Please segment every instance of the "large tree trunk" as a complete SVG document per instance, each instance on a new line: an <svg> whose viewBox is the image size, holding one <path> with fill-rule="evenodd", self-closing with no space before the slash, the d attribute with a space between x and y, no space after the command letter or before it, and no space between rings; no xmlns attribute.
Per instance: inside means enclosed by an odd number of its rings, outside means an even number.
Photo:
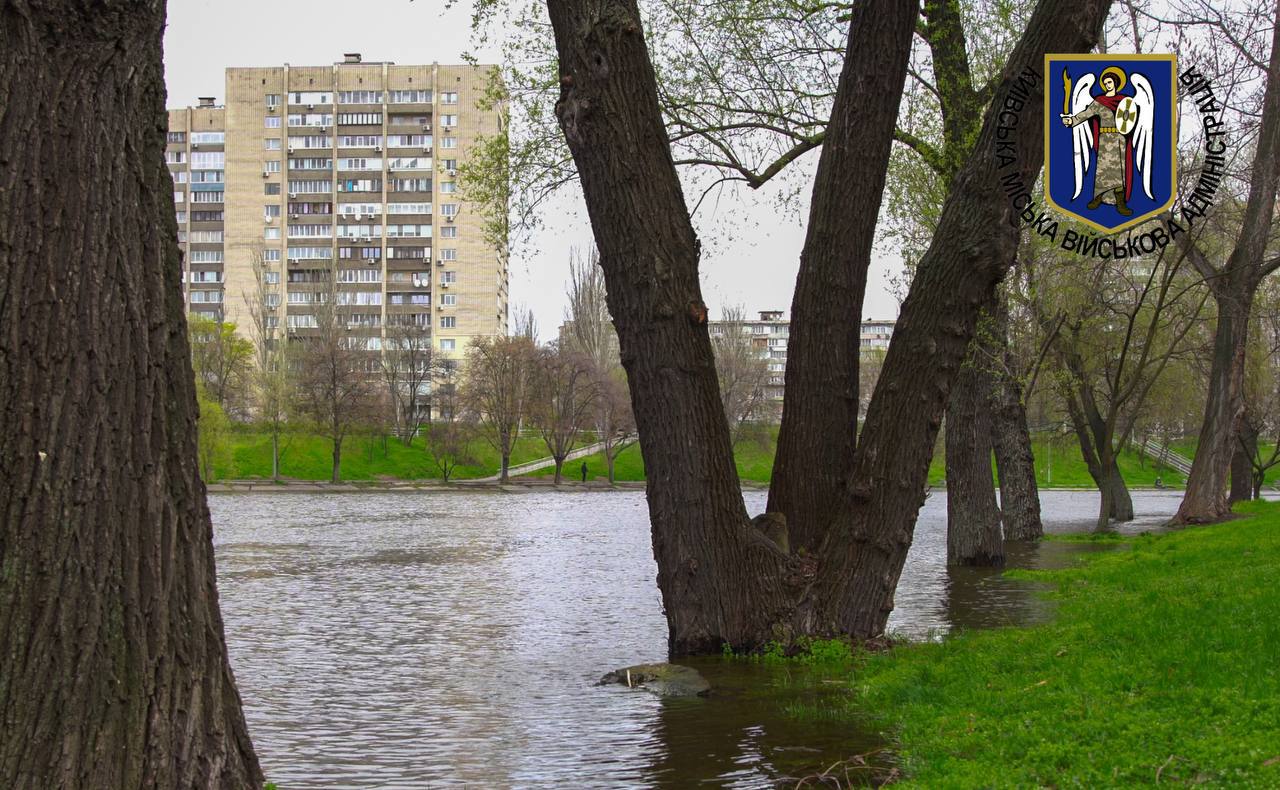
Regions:
<svg viewBox="0 0 1280 790"><path fill-rule="evenodd" d="M906 8L895 2L865 2L858 5L841 76L842 91L838 94L824 137L814 182L808 226L792 303L784 400L767 510L786 516L791 546L814 552L822 541L852 467L859 403L860 321L869 265L907 66L907 56L915 13L908 28Z"/></svg>
<svg viewBox="0 0 1280 790"><path fill-rule="evenodd" d="M554 480L553 484L557 486L561 484L562 480L562 471L564 459L561 457L554 458L555 464Z"/></svg>
<svg viewBox="0 0 1280 790"><path fill-rule="evenodd" d="M673 654L716 651L725 643L741 649L802 634L872 637L883 632L923 495L928 466L950 385L973 333L975 317L1013 256L1017 235L1010 206L991 158L975 156L958 175L939 222L938 242L924 258L902 313L848 478L815 552L791 554L747 522L717 385L697 267L699 252L667 143L638 11L633 0L552 0L548 3L560 60L561 94L556 111L578 169L603 267L644 456L655 555ZM1097 40L1108 0L1043 0L998 85L975 150L994 152L1000 104L1021 74L1030 114L1038 117L1041 85L1026 72L1040 67L1045 52L1086 50ZM858 62L875 50L868 68L843 72L836 105L852 100L903 70L918 6L901 0L865 0L854 5L847 61ZM1018 160L1011 168L1027 184L1033 183L1042 155L1042 127L1028 122L1011 133Z"/></svg>
<svg viewBox="0 0 1280 790"><path fill-rule="evenodd" d="M164 3L73 3L32 0L0 4L0 432L0 788L89 788L262 787L262 775L252 748L227 655L217 597L210 520L197 470L196 401L184 316L171 180L163 161L166 125L161 55Z"/></svg>
<svg viewBox="0 0 1280 790"><path fill-rule="evenodd" d="M956 565L1002 566L1005 559L1000 519L992 474L991 449L992 424L985 385L989 377L973 354L960 371L950 395L946 416L946 474L948 563ZM981 343L975 338L974 347Z"/></svg>

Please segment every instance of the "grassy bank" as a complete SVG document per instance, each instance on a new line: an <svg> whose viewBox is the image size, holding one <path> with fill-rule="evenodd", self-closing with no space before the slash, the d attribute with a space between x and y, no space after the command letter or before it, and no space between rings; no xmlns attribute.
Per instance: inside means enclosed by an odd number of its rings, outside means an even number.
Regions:
<svg viewBox="0 0 1280 790"><path fill-rule="evenodd" d="M1057 614L1052 624L961 634L939 643L904 646L866 659L854 672L856 692L845 710L815 712L887 730L910 784L929 787L1118 786L1164 782L1280 787L1280 586L1280 504L1252 503L1242 508L1248 519L1136 540L1131 547L1094 558L1075 570L1031 574L1056 586Z"/></svg>
<svg viewBox="0 0 1280 790"><path fill-rule="evenodd" d="M1033 442L1039 485L1047 487L1074 488L1095 488L1074 439L1058 440L1051 443L1041 439ZM770 480L776 443L776 430L764 441L743 440L735 450L740 479L749 482L767 484ZM1174 470L1164 469L1158 474L1150 458L1143 459L1136 453L1129 451L1121 454L1120 463L1122 475L1131 486L1151 487L1159 475L1166 486L1177 487L1184 483L1184 477ZM644 468L638 444L622 450L615 463L615 479L622 481L643 481ZM567 476L577 479L581 464L585 459L588 465L588 475L593 478L607 476L607 466L601 453L568 464ZM930 465L929 484L936 486L941 485L945 478L944 460L939 452ZM553 475L554 469L538 470L534 475Z"/></svg>

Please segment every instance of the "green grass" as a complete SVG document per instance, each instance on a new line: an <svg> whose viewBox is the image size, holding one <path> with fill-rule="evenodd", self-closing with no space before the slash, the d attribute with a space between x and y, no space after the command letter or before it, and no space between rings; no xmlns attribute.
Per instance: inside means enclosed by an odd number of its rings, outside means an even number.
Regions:
<svg viewBox="0 0 1280 790"><path fill-rule="evenodd" d="M1039 485L1046 487L1075 488L1095 488L1074 440L1055 441L1052 447L1042 439L1033 441ZM775 427L765 442L743 439L734 451L740 480L767 485L771 475L777 434ZM1124 452L1119 461L1122 474L1131 486L1150 487L1154 485L1157 474L1150 457L1143 463L1135 452ZM644 467L638 445L632 445L621 452L615 462L615 479L619 481L644 481ZM566 464L565 477L579 480L581 462L587 461L589 478L607 478L607 467L603 454L598 453ZM938 487L944 483L945 470L942 456L939 452L930 463L929 484ZM1184 477L1174 470L1164 469L1161 476L1165 485L1175 488L1184 484ZM555 474L553 469L534 471L533 476L549 476Z"/></svg>
<svg viewBox="0 0 1280 790"><path fill-rule="evenodd" d="M1055 620L1047 625L964 633L937 643L909 645L869 657L854 671L854 693L843 716L885 730L894 745L909 785L925 787L1102 787L1168 782L1257 787L1280 787L1280 585L1280 504L1254 502L1241 507L1251 518L1140 539L1114 553L1093 556L1080 567L1065 571L1019 574L1053 583L1058 604Z"/></svg>
<svg viewBox="0 0 1280 790"><path fill-rule="evenodd" d="M348 481L436 479L440 477L418 436L408 448L395 438L388 439L384 448L382 439L356 435L347 437L343 444L341 478ZM271 474L271 447L269 434L250 430L233 431L228 437L228 450L215 468L217 480L269 479ZM295 434L282 441L281 473L283 477L301 480L330 480L332 444L328 438L309 434ZM500 464L498 453L483 438L472 441L471 454L480 463L458 468L453 476L457 479L468 479L497 474ZM527 434L516 443L511 460L512 466L546 456L546 447L539 438Z"/></svg>

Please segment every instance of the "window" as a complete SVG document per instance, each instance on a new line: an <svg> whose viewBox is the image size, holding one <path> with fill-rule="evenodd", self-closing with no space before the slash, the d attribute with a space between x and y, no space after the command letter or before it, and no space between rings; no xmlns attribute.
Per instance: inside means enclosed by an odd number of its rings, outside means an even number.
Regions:
<svg viewBox="0 0 1280 790"><path fill-rule="evenodd" d="M196 151L191 153L191 169L196 170L222 170L225 166L225 152L217 151L219 152Z"/></svg>
<svg viewBox="0 0 1280 790"><path fill-rule="evenodd" d="M225 171L221 170L199 170L191 172L191 183L223 183L225 179Z"/></svg>
<svg viewBox="0 0 1280 790"><path fill-rule="evenodd" d="M268 115L264 117L264 128L273 129L281 128L281 118L277 115Z"/></svg>
<svg viewBox="0 0 1280 790"><path fill-rule="evenodd" d="M314 149L315 148L332 148L332 139L326 135L303 135L301 136L290 136L288 144L289 149L300 148Z"/></svg>
<svg viewBox="0 0 1280 790"><path fill-rule="evenodd" d="M288 126L292 127L315 126L324 127L332 125L333 115L329 113L301 113L288 115Z"/></svg>
<svg viewBox="0 0 1280 790"><path fill-rule="evenodd" d="M339 249L339 259L348 259L381 260L381 247L344 247Z"/></svg>
<svg viewBox="0 0 1280 790"><path fill-rule="evenodd" d="M391 90L390 93L389 103L430 103L432 100L432 90Z"/></svg>
<svg viewBox="0 0 1280 790"><path fill-rule="evenodd" d="M440 97L440 104L458 104L458 92L441 92Z"/></svg>
<svg viewBox="0 0 1280 790"><path fill-rule="evenodd" d="M187 171L184 170L180 171L176 171L172 173L174 183L187 183L188 179L188 175Z"/></svg>
<svg viewBox="0 0 1280 790"><path fill-rule="evenodd" d="M388 147L430 147L433 143L431 134L401 134L399 135L388 135L387 140Z"/></svg>
<svg viewBox="0 0 1280 790"><path fill-rule="evenodd" d="M288 328L316 328L318 324L315 316L309 314L305 315L291 314L287 316L286 320Z"/></svg>
<svg viewBox="0 0 1280 790"><path fill-rule="evenodd" d="M386 230L386 235L390 238L402 238L415 237L430 238L432 231L432 226L429 224L388 224Z"/></svg>
<svg viewBox="0 0 1280 790"><path fill-rule="evenodd" d="M328 170L332 168L332 159L328 158L289 158L289 170Z"/></svg>
<svg viewBox="0 0 1280 790"><path fill-rule="evenodd" d="M378 313L352 313L347 316L347 327L376 328L381 327L381 315Z"/></svg>
<svg viewBox="0 0 1280 790"><path fill-rule="evenodd" d="M408 178L406 179L398 178L390 180L390 191L395 192L432 192L432 178Z"/></svg>
<svg viewBox="0 0 1280 790"><path fill-rule="evenodd" d="M360 158L344 158L338 160L338 168L341 170L382 170L382 158Z"/></svg>
<svg viewBox="0 0 1280 790"><path fill-rule="evenodd" d="M265 326L269 329L275 329L279 327L279 318L273 315L265 316ZM274 295L276 302L276 306L278 306L278 295ZM274 342L273 340L268 342Z"/></svg>
<svg viewBox="0 0 1280 790"><path fill-rule="evenodd" d="M210 132L193 132L191 135L191 142L193 145L202 144L223 144L225 141L225 132L219 131L214 131Z"/></svg>
<svg viewBox="0 0 1280 790"><path fill-rule="evenodd" d="M221 291L203 291L193 290L190 295L192 303L221 303L223 295Z"/></svg>
<svg viewBox="0 0 1280 790"><path fill-rule="evenodd" d="M351 193L362 192L381 192L382 181L379 177L378 179L343 179L338 181L338 191Z"/></svg>
<svg viewBox="0 0 1280 790"><path fill-rule="evenodd" d="M446 306L456 306L457 302L457 295L453 294L442 294L441 297L440 304Z"/></svg>
<svg viewBox="0 0 1280 790"><path fill-rule="evenodd" d="M290 238L303 238L307 237L316 238L330 238L332 235L332 227L327 224L290 224L288 227L288 234Z"/></svg>
<svg viewBox="0 0 1280 790"><path fill-rule="evenodd" d="M339 137L339 147L377 147L382 145L382 135L344 135Z"/></svg>
<svg viewBox="0 0 1280 790"><path fill-rule="evenodd" d="M449 283L451 284L456 283L456 271L444 271L441 276L441 283Z"/></svg>
<svg viewBox="0 0 1280 790"><path fill-rule="evenodd" d="M452 316L441 316L439 324L440 328L445 329L452 329L456 328L456 317Z"/></svg>
<svg viewBox="0 0 1280 790"><path fill-rule="evenodd" d="M458 159L443 159L441 162L441 167L445 170L458 170Z"/></svg>
<svg viewBox="0 0 1280 790"><path fill-rule="evenodd" d="M281 183L268 183L264 185L264 195L281 195Z"/></svg>
<svg viewBox="0 0 1280 790"><path fill-rule="evenodd" d="M214 271L192 271L190 274L190 283L220 283L222 279L221 273Z"/></svg>
<svg viewBox="0 0 1280 790"><path fill-rule="evenodd" d="M218 191L205 191L193 192L191 195L191 203L224 203L224 191Z"/></svg>
<svg viewBox="0 0 1280 790"><path fill-rule="evenodd" d="M446 149L455 149L457 146L457 138L446 136L441 139L441 148Z"/></svg>
<svg viewBox="0 0 1280 790"><path fill-rule="evenodd" d="M458 204L451 204L447 203L441 205L441 214L446 217L452 217L457 215L458 211Z"/></svg>
<svg viewBox="0 0 1280 790"><path fill-rule="evenodd" d="M281 164L279 160L271 160L264 163L264 171L270 173L277 173L281 172Z"/></svg>
<svg viewBox="0 0 1280 790"><path fill-rule="evenodd" d="M180 132L167 132L167 143L184 143L186 140L186 136L185 132L178 131Z"/></svg>
<svg viewBox="0 0 1280 790"><path fill-rule="evenodd" d="M381 204L372 204L345 203L340 205L340 214L344 217L349 217L353 215L357 215L373 217L381 214L382 210Z"/></svg>
<svg viewBox="0 0 1280 790"><path fill-rule="evenodd" d="M289 95L291 104L309 105L320 104L331 104L332 94L326 91L306 91L304 92L294 92Z"/></svg>
<svg viewBox="0 0 1280 790"><path fill-rule="evenodd" d="M288 205L288 210L291 215L305 214L326 215L332 214L332 204L327 202L321 203L308 203L290 202Z"/></svg>
<svg viewBox="0 0 1280 790"><path fill-rule="evenodd" d="M330 193L332 190L332 182L328 180L302 180L296 181L291 179L289 183L289 191L290 195L298 193L306 194L325 193Z"/></svg>
<svg viewBox="0 0 1280 790"><path fill-rule="evenodd" d="M281 258L281 251L278 249L263 250L263 262L278 262ZM278 274L276 274L276 280L278 283Z"/></svg>
<svg viewBox="0 0 1280 790"><path fill-rule="evenodd" d="M287 256L289 260L323 260L332 258L332 249L329 247L289 247L287 251ZM291 273L289 282L293 282L293 273Z"/></svg>
<svg viewBox="0 0 1280 790"><path fill-rule="evenodd" d="M223 252L220 250L193 250L189 253L188 260L192 263L221 263L223 260Z"/></svg>
<svg viewBox="0 0 1280 790"><path fill-rule="evenodd" d="M222 210L192 211L192 221L197 222L221 222L224 218L224 213Z"/></svg>
<svg viewBox="0 0 1280 790"><path fill-rule="evenodd" d="M264 228L264 240L276 240L280 239L280 229L276 227L270 227L268 228Z"/></svg>
<svg viewBox="0 0 1280 790"><path fill-rule="evenodd" d="M446 248L441 250L441 259L448 261L457 261L457 252L456 248Z"/></svg>
<svg viewBox="0 0 1280 790"><path fill-rule="evenodd" d="M187 212L179 210L175 212L175 219L178 224L185 224L187 219Z"/></svg>
<svg viewBox="0 0 1280 790"><path fill-rule="evenodd" d="M321 304L326 302L325 294L322 292L298 291L290 291L288 294L288 303L293 304Z"/></svg>
<svg viewBox="0 0 1280 790"><path fill-rule="evenodd" d="M187 162L186 151L165 151L165 161L169 164L179 164Z"/></svg>
<svg viewBox="0 0 1280 790"><path fill-rule="evenodd" d="M281 94L267 94L265 97L266 106L271 107L275 107L281 104Z"/></svg>
<svg viewBox="0 0 1280 790"><path fill-rule="evenodd" d="M456 126L458 122L458 116L455 114L444 114L439 116L440 122L444 127Z"/></svg>
<svg viewBox="0 0 1280 790"><path fill-rule="evenodd" d="M199 230L191 232L190 239L192 243L222 243L223 239L223 230Z"/></svg>
<svg viewBox="0 0 1280 790"><path fill-rule="evenodd" d="M449 225L447 224L441 228L441 238L458 238L458 229L456 225Z"/></svg>
<svg viewBox="0 0 1280 790"><path fill-rule="evenodd" d="M187 234L185 230L178 230L178 241L181 243L187 243Z"/></svg>
<svg viewBox="0 0 1280 790"><path fill-rule="evenodd" d="M339 93L338 103L343 104L378 104L382 103L382 91L356 90L358 91L343 91Z"/></svg>
<svg viewBox="0 0 1280 790"><path fill-rule="evenodd" d="M339 113L337 116L337 121L339 125L381 125L382 121L382 113L377 113L367 112L365 113Z"/></svg>
<svg viewBox="0 0 1280 790"><path fill-rule="evenodd" d="M440 193L452 193L456 192L456 183L451 181L441 182L440 189Z"/></svg>
<svg viewBox="0 0 1280 790"><path fill-rule="evenodd" d="M271 204L267 205L264 205L264 218L276 218L280 216L281 212L281 208L279 204Z"/></svg>
<svg viewBox="0 0 1280 790"><path fill-rule="evenodd" d="M270 309L274 309L278 307L281 301L279 293L269 293L264 295L264 306ZM278 274L277 276L277 283L278 281Z"/></svg>
<svg viewBox="0 0 1280 790"><path fill-rule="evenodd" d="M382 304L382 293L379 291L344 291L338 291L337 303L341 305L360 305L369 306Z"/></svg>
<svg viewBox="0 0 1280 790"><path fill-rule="evenodd" d="M387 206L387 214L432 214L432 203L390 203Z"/></svg>
<svg viewBox="0 0 1280 790"><path fill-rule="evenodd" d="M381 270L374 268L366 268L364 269L344 269L339 272L338 282L343 283L376 283L381 282Z"/></svg>
<svg viewBox="0 0 1280 790"><path fill-rule="evenodd" d="M388 257L396 259L429 259L431 256L431 247L388 247Z"/></svg>
<svg viewBox="0 0 1280 790"><path fill-rule="evenodd" d="M430 157L398 157L389 159L388 165L391 170L430 170L432 166L432 161Z"/></svg>
<svg viewBox="0 0 1280 790"><path fill-rule="evenodd" d="M264 150L281 150L281 142L280 138L264 138Z"/></svg>
<svg viewBox="0 0 1280 790"><path fill-rule="evenodd" d="M445 351L451 351L456 350L456 341L453 339L440 339L440 350Z"/></svg>

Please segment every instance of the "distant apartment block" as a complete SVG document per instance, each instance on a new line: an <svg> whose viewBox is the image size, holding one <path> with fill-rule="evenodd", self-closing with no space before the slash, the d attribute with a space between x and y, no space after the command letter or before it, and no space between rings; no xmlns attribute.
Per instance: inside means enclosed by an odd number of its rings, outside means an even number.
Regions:
<svg viewBox="0 0 1280 790"><path fill-rule="evenodd" d="M431 328L434 347L446 357L461 356L471 338L505 333L508 307L508 262L504 251L484 242L480 212L468 204L457 182L458 168L478 137L499 132L499 110L478 107L491 66L365 63L357 53L331 65L226 69L224 105L206 97L195 107L170 110L166 156L173 179L179 238L184 252L184 285L190 313L221 317L244 328L249 319L248 300L257 299L259 262L264 275L268 324L302 335L315 324L315 304L335 276L348 328L371 350L380 349L388 326L410 323Z"/></svg>
<svg viewBox="0 0 1280 790"><path fill-rule="evenodd" d="M769 375L766 393L768 398L779 401L783 399L789 335L789 321L783 318L783 311L759 311L759 320L747 320L739 323L740 331L750 335L754 347L767 362ZM868 319L861 322L859 348L863 353L887 350L892 335L895 322L891 320L878 320ZM710 332L716 336L728 330L733 325L722 321L710 322Z"/></svg>

